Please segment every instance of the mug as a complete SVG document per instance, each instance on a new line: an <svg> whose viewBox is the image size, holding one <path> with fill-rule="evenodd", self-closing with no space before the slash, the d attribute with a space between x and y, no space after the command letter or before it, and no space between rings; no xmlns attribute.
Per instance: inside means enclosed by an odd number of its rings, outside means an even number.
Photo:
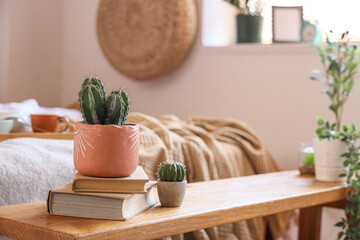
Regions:
<svg viewBox="0 0 360 240"><path fill-rule="evenodd" d="M0 134L6 134L10 132L13 127L14 120L0 120Z"/></svg>
<svg viewBox="0 0 360 240"><path fill-rule="evenodd" d="M11 133L30 132L32 131L30 120L30 116L23 113L24 112L19 112L10 110L6 111L7 110L3 111L0 110L0 120L13 120L13 127L11 131Z"/></svg>
<svg viewBox="0 0 360 240"><path fill-rule="evenodd" d="M59 132L65 131L69 128L69 124L68 120L64 117L58 116L59 115L47 114L31 114L31 124L34 132L57 132L58 124L60 120L64 121L66 124L65 128L60 130Z"/></svg>

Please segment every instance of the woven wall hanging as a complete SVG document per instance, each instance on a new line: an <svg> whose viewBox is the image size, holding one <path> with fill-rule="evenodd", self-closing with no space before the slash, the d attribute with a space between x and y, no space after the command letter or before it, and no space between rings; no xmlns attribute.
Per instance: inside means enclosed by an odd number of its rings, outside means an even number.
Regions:
<svg viewBox="0 0 360 240"><path fill-rule="evenodd" d="M101 47L105 55L112 65L123 74L131 78L138 80L146 80L158 78L169 73L178 67L184 60L191 48L195 39L197 30L197 13L195 0L101 0L99 7L97 21L97 33Z"/></svg>

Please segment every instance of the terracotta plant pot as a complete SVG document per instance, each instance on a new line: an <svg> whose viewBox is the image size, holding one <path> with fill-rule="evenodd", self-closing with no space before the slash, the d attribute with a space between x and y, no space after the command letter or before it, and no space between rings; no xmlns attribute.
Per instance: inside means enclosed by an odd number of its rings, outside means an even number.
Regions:
<svg viewBox="0 0 360 240"><path fill-rule="evenodd" d="M157 180L157 185L158 195L161 205L165 207L179 207L182 203L185 195L187 182L188 181L184 180L181 182L171 182Z"/></svg>
<svg viewBox="0 0 360 240"><path fill-rule="evenodd" d="M139 148L139 129L138 125L125 125L121 126L113 125L93 125L81 123L77 123L75 127L74 148L74 166L79 173L87 176L102 177L125 177L131 175L136 169L138 164Z"/></svg>
<svg viewBox="0 0 360 240"><path fill-rule="evenodd" d="M347 151L347 143L333 140L334 141L322 140L320 141L316 139L313 141L314 151L315 177L317 180L329 182L344 181L346 178L340 178L339 175L344 172L344 165L343 167L344 158L340 156Z"/></svg>

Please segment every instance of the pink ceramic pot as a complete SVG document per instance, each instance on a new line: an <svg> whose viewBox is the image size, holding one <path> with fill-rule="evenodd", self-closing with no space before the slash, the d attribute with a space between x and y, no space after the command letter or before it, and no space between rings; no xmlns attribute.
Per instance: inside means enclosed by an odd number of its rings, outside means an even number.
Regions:
<svg viewBox="0 0 360 240"><path fill-rule="evenodd" d="M139 148L139 125L125 125L121 126L113 125L93 125L81 123L77 123L75 128L74 147L74 166L79 173L87 176L102 177L125 177L131 175L136 169L138 164Z"/></svg>

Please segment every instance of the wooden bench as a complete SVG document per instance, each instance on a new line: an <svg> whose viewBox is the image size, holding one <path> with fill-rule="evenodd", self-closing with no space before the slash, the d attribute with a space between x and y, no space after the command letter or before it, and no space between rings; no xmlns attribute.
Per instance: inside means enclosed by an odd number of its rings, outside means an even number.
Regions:
<svg viewBox="0 0 360 240"><path fill-rule="evenodd" d="M46 132L40 133L28 132L30 133L14 133L4 134L0 134L0 141L2 141L15 138L39 138L54 139L58 139L73 140L74 138L74 133L50 133Z"/></svg>
<svg viewBox="0 0 360 240"><path fill-rule="evenodd" d="M178 208L163 208L159 204L127 221L116 221L80 218L49 215L46 210L46 203L42 202L0 207L0 236L16 239L152 239L201 229L219 225L273 214L294 209L301 209L300 239L319 239L320 233L321 205L342 201L349 187L342 183L331 183L319 182L311 177L300 177L298 171L286 171L281 172L189 184L183 205Z"/></svg>

